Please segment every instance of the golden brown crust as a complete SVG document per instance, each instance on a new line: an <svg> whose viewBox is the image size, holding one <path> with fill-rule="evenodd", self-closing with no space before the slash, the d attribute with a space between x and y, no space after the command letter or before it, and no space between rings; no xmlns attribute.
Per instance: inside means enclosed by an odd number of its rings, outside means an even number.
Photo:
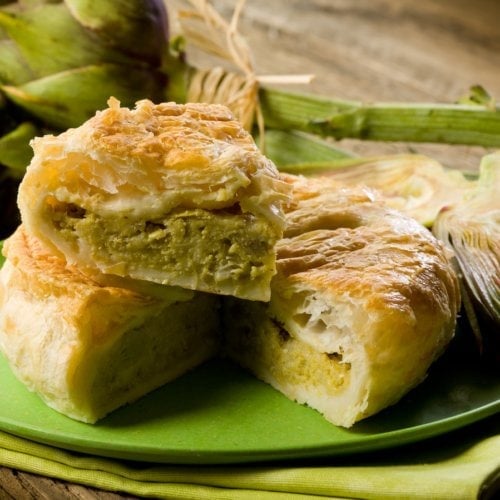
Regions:
<svg viewBox="0 0 500 500"><path fill-rule="evenodd" d="M69 130L57 136L44 136L33 141L34 159L20 189L21 210L28 211L33 202L28 195L50 193L71 198L66 201L80 202L86 209L94 206L105 207L119 201L121 210L128 209L133 213L140 212L151 216L164 213L179 205L187 208L222 209L241 203L243 212L247 208L265 215L280 226L279 206L284 198L285 188L274 165L260 153L252 138L232 116L228 109L222 105L164 103L156 105L147 100L138 102L135 109L121 108L116 100L110 100L110 107L98 113L79 128ZM265 205L258 209L257 202Z"/></svg>
<svg viewBox="0 0 500 500"><path fill-rule="evenodd" d="M452 270L445 247L424 227L413 219L387 207L377 194L367 188L361 187L347 188L326 178L309 179L289 176L288 180L294 183L293 202L286 207L287 226L284 237L277 246L279 272L281 277L306 281L317 288L334 290L338 294L347 293L357 297L375 293L389 296L397 292L408 297L419 295L419 300L440 303L446 309L457 310L460 304L460 297L456 275Z"/></svg>
<svg viewBox="0 0 500 500"><path fill-rule="evenodd" d="M69 297L73 296L78 299L88 296L101 290L106 290L111 296L120 296L135 299L142 302L150 300L129 290L111 287L103 287L96 281L87 275L82 273L77 267L69 265L57 255L50 253L44 245L35 237L27 232L25 227L21 225L11 237L5 241L3 252L8 261L16 268L20 270L20 279L24 277L34 284L31 289L32 293L40 296L53 295L57 296L63 293Z"/></svg>

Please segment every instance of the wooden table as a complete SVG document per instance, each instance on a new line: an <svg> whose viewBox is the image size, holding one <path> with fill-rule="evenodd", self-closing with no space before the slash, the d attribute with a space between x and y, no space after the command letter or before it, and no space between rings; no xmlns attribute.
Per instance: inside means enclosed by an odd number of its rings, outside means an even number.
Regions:
<svg viewBox="0 0 500 500"><path fill-rule="evenodd" d="M241 23L241 30L251 45L259 74L293 74L312 73L317 76L309 86L296 89L343 98L367 101L403 101L452 102L466 93L471 85L481 84L494 96L500 97L500 2L493 0L420 0L416 2L408 0L248 0ZM132 497L87 488L0 467L0 498L20 500L27 498L66 499L97 499L108 500ZM342 147L361 153L387 153L413 150L431 155L447 165L467 169L475 169L484 150L479 147L365 143L350 140L342 142ZM213 3L224 16L230 16L235 0L218 0Z"/></svg>

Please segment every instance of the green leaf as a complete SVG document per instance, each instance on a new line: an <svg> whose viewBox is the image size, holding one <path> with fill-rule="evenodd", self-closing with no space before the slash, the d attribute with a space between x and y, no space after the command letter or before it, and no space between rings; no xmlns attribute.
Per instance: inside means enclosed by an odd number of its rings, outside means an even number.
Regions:
<svg viewBox="0 0 500 500"><path fill-rule="evenodd" d="M81 67L102 62L126 63L129 58L103 44L101 40L91 32L82 27L72 16L64 3L42 5L37 8L22 10L17 14L0 11L0 25L15 43L29 66L37 77L42 77L63 71L68 69Z"/></svg>
<svg viewBox="0 0 500 500"><path fill-rule="evenodd" d="M279 168L286 168L294 165L311 163L312 162L329 162L352 157L352 154L338 148L333 144L315 136L301 132L268 129L265 131L264 152ZM260 139L257 135L256 140L258 145L260 143Z"/></svg>
<svg viewBox="0 0 500 500"><path fill-rule="evenodd" d="M15 129L0 138L0 164L9 168L9 175L20 179L24 174L26 167L29 163L32 157L33 151L29 144L32 138L40 132L32 123L24 122Z"/></svg>
<svg viewBox="0 0 500 500"><path fill-rule="evenodd" d="M458 103L463 104L484 106L490 109L494 110L496 106L496 103L492 96L480 85L475 85L470 88L468 94L462 97L458 101Z"/></svg>
<svg viewBox="0 0 500 500"><path fill-rule="evenodd" d="M162 59L162 54L166 51L168 43L168 27L166 10L162 0L66 0L67 7L80 24L98 36L101 42L118 49L122 52L140 60L147 61L155 66L159 66Z"/></svg>
<svg viewBox="0 0 500 500"><path fill-rule="evenodd" d="M2 39L0 42L0 82L7 84L16 85L24 83L28 81L34 77L34 74L26 63L16 44L12 40Z"/></svg>
<svg viewBox="0 0 500 500"><path fill-rule="evenodd" d="M37 117L45 123L52 127L62 129L79 126L97 111L106 107L106 103L110 96L114 96L126 106L131 106L138 100L145 98L158 102L163 100L164 96L165 83L163 74L144 69L106 64L69 70L16 87L12 86L2 86L3 90L8 99Z"/></svg>

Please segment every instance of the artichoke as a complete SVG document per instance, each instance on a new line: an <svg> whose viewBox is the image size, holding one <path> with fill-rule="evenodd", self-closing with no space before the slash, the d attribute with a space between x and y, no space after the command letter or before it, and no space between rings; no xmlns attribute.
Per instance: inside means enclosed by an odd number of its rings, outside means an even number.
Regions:
<svg viewBox="0 0 500 500"><path fill-rule="evenodd" d="M90 0L66 0L56 2L42 1L16 2L0 10L0 27L6 37L0 41L0 55L2 62L0 73L1 89L6 98L38 119L45 125L59 129L77 126L104 106L108 98L113 95L127 105L147 96L155 100L165 99L166 77L163 66L168 44L166 11L162 1Z"/></svg>
<svg viewBox="0 0 500 500"><path fill-rule="evenodd" d="M461 203L444 208L439 214L433 226L433 231L436 236L450 246L453 251L459 271L464 281L466 296L471 298L467 312L469 316L473 315L475 306L492 325L491 331L496 332L496 337L493 341L498 356L500 356L500 338L498 334L500 323L500 205L498 199L500 188L500 152L485 155L481 161L479 178L476 188L470 192ZM476 325L478 318L474 315L471 324L479 340L481 335Z"/></svg>

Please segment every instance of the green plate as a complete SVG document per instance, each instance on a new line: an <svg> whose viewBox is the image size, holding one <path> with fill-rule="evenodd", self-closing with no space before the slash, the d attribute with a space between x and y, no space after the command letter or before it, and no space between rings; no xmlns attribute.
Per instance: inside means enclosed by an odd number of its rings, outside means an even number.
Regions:
<svg viewBox="0 0 500 500"><path fill-rule="evenodd" d="M255 462L265 460L324 457L372 451L417 441L453 430L500 412L500 374L496 365L486 363L477 356L470 333L459 331L445 355L432 367L426 380L394 406L347 429L331 425L312 409L294 403L267 385L257 380L227 360L216 359L151 393L135 403L119 409L93 426L74 421L50 409L34 394L29 392L13 375L5 359L0 354L0 430L57 447L108 457L165 463L208 464Z"/></svg>
<svg viewBox="0 0 500 500"><path fill-rule="evenodd" d="M107 457L167 463L204 464L237 463L281 459L323 457L371 451L416 441L456 429L500 411L500 378L493 367L487 368L470 353L469 338L460 333L443 357L433 366L427 379L396 405L348 429L339 428L328 423L315 411L290 401L267 385L257 380L227 360L215 359L134 403L118 410L95 425L76 422L46 407L36 395L27 391L12 374L5 360L0 357L0 429L29 439L63 448Z"/></svg>

